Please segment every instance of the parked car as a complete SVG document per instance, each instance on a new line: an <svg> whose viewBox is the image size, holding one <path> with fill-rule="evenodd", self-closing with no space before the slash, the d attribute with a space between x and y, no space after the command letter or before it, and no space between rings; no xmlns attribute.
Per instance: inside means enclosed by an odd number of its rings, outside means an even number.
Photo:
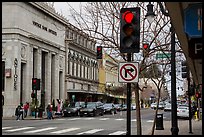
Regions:
<svg viewBox="0 0 204 137"><path fill-rule="evenodd" d="M121 111L121 104L114 104L117 111Z"/></svg>
<svg viewBox="0 0 204 137"><path fill-rule="evenodd" d="M163 102L159 102L158 109L164 109L165 105L165 103ZM157 105L157 102L153 103L152 103L150 107L152 108L150 109L156 109Z"/></svg>
<svg viewBox="0 0 204 137"><path fill-rule="evenodd" d="M112 103L104 103L103 105L104 109L104 113L109 114L114 114L112 113L116 114L117 112L115 105Z"/></svg>
<svg viewBox="0 0 204 137"><path fill-rule="evenodd" d="M104 114L104 110L103 103L99 102L86 102L84 107L80 109L79 113L80 117L87 116L95 116L99 115L103 116Z"/></svg>
<svg viewBox="0 0 204 137"><path fill-rule="evenodd" d="M68 105L69 106L63 109L63 113L65 117L68 116L79 116L79 111L85 104L85 102L74 102L76 103L72 103Z"/></svg>
<svg viewBox="0 0 204 137"><path fill-rule="evenodd" d="M121 111L126 111L127 109L127 104L123 104L122 106L121 104Z"/></svg>
<svg viewBox="0 0 204 137"><path fill-rule="evenodd" d="M180 118L188 118L189 120L189 106L187 105L179 105L177 108L177 117Z"/></svg>
<svg viewBox="0 0 204 137"><path fill-rule="evenodd" d="M171 111L171 103L166 103L164 109L164 111Z"/></svg>
<svg viewBox="0 0 204 137"><path fill-rule="evenodd" d="M136 104L131 104L131 108L132 110L136 110Z"/></svg>

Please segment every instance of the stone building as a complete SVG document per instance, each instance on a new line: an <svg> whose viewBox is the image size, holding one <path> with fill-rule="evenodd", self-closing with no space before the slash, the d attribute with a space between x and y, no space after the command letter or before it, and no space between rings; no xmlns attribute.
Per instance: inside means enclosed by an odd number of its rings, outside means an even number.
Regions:
<svg viewBox="0 0 204 137"><path fill-rule="evenodd" d="M69 23L65 18L44 2L2 2L2 97L3 105L2 113L5 117L14 115L15 107L20 103L31 102L32 100L31 96L32 90L32 78L40 78L40 90L37 91L37 98L40 103L45 108L47 104L58 99L68 99L70 100L74 97L72 93L79 92L97 92L97 82L98 78L97 63L94 50L95 50L95 42L89 39L88 36ZM68 44L68 39L72 39Z"/></svg>

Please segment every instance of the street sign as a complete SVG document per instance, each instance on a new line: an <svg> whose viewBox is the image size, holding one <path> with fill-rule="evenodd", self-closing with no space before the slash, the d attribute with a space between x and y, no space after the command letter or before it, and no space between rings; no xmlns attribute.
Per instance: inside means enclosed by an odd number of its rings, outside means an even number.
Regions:
<svg viewBox="0 0 204 137"><path fill-rule="evenodd" d="M202 37L202 3L197 3L199 4L192 4L187 7L184 11L184 30L190 38L198 38Z"/></svg>
<svg viewBox="0 0 204 137"><path fill-rule="evenodd" d="M119 63L119 70L118 68L119 72L119 82L128 83L138 82L139 80L138 71L139 73L138 69L139 63L137 62L122 62L124 63Z"/></svg>
<svg viewBox="0 0 204 137"><path fill-rule="evenodd" d="M188 41L188 45L189 49L188 47L189 54L189 57L193 59L202 59L202 38L193 38Z"/></svg>
<svg viewBox="0 0 204 137"><path fill-rule="evenodd" d="M156 55L156 59L163 58L170 58L171 57L171 53L164 53L166 54L162 53L157 53Z"/></svg>

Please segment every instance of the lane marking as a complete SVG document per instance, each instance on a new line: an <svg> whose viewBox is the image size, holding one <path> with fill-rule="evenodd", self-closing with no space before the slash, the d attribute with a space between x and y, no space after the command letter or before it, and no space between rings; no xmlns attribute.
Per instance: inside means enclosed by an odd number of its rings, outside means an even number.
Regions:
<svg viewBox="0 0 204 137"><path fill-rule="evenodd" d="M23 132L26 133L35 133L44 131L49 130L51 130L56 128L58 127L50 127L46 128L40 129L29 131Z"/></svg>
<svg viewBox="0 0 204 137"><path fill-rule="evenodd" d="M105 130L103 129L94 129L90 130L83 132L77 134L77 135L88 134L93 134L100 131Z"/></svg>
<svg viewBox="0 0 204 137"><path fill-rule="evenodd" d="M114 132L107 135L121 135L126 133L126 131L118 131Z"/></svg>
<svg viewBox="0 0 204 137"><path fill-rule="evenodd" d="M34 128L35 127L24 127L22 128L13 129L9 130L6 130L6 132L11 132L23 130Z"/></svg>
<svg viewBox="0 0 204 137"><path fill-rule="evenodd" d="M60 131L51 132L51 133L58 134L69 132L80 129L81 128L67 128L69 129L58 130Z"/></svg>

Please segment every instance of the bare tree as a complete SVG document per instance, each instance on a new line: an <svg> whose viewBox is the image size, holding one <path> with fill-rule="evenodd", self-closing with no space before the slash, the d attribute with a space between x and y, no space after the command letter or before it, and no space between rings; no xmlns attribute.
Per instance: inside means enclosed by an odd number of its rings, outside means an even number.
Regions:
<svg viewBox="0 0 204 137"><path fill-rule="evenodd" d="M76 22L75 26L79 28L86 33L97 42L96 45L101 45L105 48L106 52L110 54L112 57L120 59L122 58L126 61L126 54L122 53L121 54L119 50L120 46L120 9L127 7L140 7L141 9L140 21L141 27L140 32L141 36L140 43L147 42L150 44L151 49L147 56L143 56L140 51L140 53L133 54L133 61L139 61L141 65L139 66L140 74L147 67L151 67L153 64L164 65L160 80L162 80L169 71L170 58L166 58L161 60L155 59L157 53L168 54L170 51L170 38L171 38L169 29L170 27L170 18L163 15L160 10L158 3L153 3L156 5L155 12L156 16L153 23L148 23L145 17L146 11L147 2L88 2L83 7L81 4L80 12L76 11L74 8L67 3L69 5L72 19ZM157 87L158 93L158 102L159 102L162 83L161 81L155 82L153 78L152 80ZM136 96L139 96L138 91L142 89L138 84L134 84ZM141 122L138 125L138 134L141 134ZM179 43L177 41L177 51L181 52ZM155 121L153 127L152 134L154 134ZM145 66L141 67L145 62ZM157 113L156 109L155 118ZM142 52L142 46L140 50ZM137 108L141 107L137 105Z"/></svg>

